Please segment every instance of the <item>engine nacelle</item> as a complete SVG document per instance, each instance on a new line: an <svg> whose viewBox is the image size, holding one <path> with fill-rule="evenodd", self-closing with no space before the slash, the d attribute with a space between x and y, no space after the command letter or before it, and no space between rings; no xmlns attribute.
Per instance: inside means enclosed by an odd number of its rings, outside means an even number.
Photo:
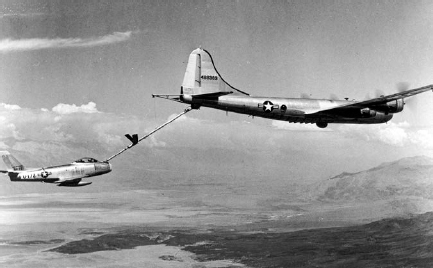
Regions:
<svg viewBox="0 0 433 268"><path fill-rule="evenodd" d="M393 113L397 113L403 111L404 105L404 100L402 99L396 99L398 100L391 101L386 104L388 108L388 112Z"/></svg>
<svg viewBox="0 0 433 268"><path fill-rule="evenodd" d="M372 110L368 108L365 108L360 110L361 114L362 117L365 118L375 117L377 113L375 110Z"/></svg>

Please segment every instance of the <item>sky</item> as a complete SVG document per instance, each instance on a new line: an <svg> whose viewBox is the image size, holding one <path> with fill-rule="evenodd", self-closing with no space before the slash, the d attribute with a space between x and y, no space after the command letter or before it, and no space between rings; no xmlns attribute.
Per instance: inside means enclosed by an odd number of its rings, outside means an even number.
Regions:
<svg viewBox="0 0 433 268"><path fill-rule="evenodd" d="M119 1L0 1L0 149L10 151L27 166L37 167L67 163L84 156L106 159L127 145L124 133L137 133L142 136L184 109L187 105L151 98L152 93L179 94L189 52L200 46L210 52L221 75L232 85L255 96L296 97L307 94L314 98L338 97L362 100L380 93L396 93L398 83L405 82L412 88L433 84L433 3L429 1ZM411 105L385 125L331 125L326 129L244 116L205 108L191 112L130 151L112 161L114 170L103 179L93 179L95 187L83 191L107 191L115 187L164 187L166 182L202 182L217 181L275 188L326 179L343 172L356 172L405 157L420 155L433 156L432 92L427 92L410 100ZM45 191L44 186L18 186L27 191ZM0 194L8 194L13 188L7 186Z"/></svg>

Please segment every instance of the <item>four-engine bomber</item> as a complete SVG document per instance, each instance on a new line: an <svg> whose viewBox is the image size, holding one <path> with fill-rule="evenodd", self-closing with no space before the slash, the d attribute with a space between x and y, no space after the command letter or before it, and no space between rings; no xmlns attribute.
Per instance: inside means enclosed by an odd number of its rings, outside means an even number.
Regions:
<svg viewBox="0 0 433 268"><path fill-rule="evenodd" d="M223 79L215 67L213 59L208 51L198 48L190 54L180 94L176 95L169 95L154 94L153 96L188 104L197 109L205 107L277 120L281 120L296 123L313 123L322 128L327 127L329 123L360 124L372 124L385 123L392 119L394 113L403 111L405 98L433 89L433 85L403 91L398 93L362 101L323 99L297 98L255 97L232 86Z"/></svg>

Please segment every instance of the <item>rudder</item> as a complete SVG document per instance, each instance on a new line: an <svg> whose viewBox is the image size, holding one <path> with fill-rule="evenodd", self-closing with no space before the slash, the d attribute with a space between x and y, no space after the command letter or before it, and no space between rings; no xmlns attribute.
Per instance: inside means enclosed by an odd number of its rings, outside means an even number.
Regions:
<svg viewBox="0 0 433 268"><path fill-rule="evenodd" d="M233 87L224 81L216 69L211 56L207 51L200 48L198 48L190 53L188 62L182 85L181 94L184 95L210 95L214 94L219 95L223 95L233 93L233 89L241 93L248 95L248 94Z"/></svg>
<svg viewBox="0 0 433 268"><path fill-rule="evenodd" d="M7 167L12 169L15 171L17 171L24 170L24 166L13 156L7 151L0 151L0 154L4 162L7 166Z"/></svg>

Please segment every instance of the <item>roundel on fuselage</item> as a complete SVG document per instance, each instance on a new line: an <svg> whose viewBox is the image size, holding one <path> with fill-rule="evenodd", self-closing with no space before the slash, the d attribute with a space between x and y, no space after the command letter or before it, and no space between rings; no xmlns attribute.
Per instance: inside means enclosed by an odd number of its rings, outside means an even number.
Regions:
<svg viewBox="0 0 433 268"><path fill-rule="evenodd" d="M268 112L268 113L273 111L274 107L273 109L273 104L272 102L267 100L267 102L266 100L263 104L263 108L264 112Z"/></svg>

